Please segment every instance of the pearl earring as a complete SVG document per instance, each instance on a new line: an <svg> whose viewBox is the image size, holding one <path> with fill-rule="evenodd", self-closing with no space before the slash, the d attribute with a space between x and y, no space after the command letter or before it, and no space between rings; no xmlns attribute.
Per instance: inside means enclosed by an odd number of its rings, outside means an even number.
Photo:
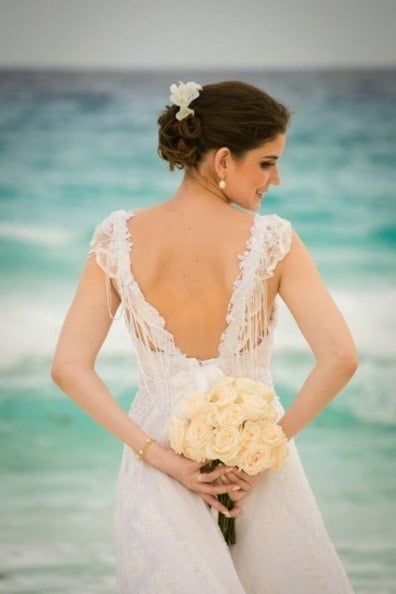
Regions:
<svg viewBox="0 0 396 594"><path fill-rule="evenodd" d="M226 182L222 179L221 179L218 184L220 189L224 190L226 186Z"/></svg>

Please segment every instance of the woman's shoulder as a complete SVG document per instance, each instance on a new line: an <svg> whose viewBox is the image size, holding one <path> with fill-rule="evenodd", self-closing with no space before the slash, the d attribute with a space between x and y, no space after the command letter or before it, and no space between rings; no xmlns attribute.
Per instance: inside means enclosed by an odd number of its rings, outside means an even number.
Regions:
<svg viewBox="0 0 396 594"><path fill-rule="evenodd" d="M258 217L264 222L262 223L266 223L269 225L278 226L291 225L291 221L290 220L283 217L276 213L258 213Z"/></svg>
<svg viewBox="0 0 396 594"><path fill-rule="evenodd" d="M293 227L292 222L288 219L283 217L276 213L266 213L257 215L260 232L276 241L281 241L285 243L290 243L293 233Z"/></svg>
<svg viewBox="0 0 396 594"><path fill-rule="evenodd" d="M94 229L89 244L90 248L90 252L107 249L114 243L118 245L124 244L128 248L130 241L130 236L127 221L134 213L134 209L118 209L112 211L107 215L94 224Z"/></svg>
<svg viewBox="0 0 396 594"><path fill-rule="evenodd" d="M293 229L291 221L275 213L258 214L260 243L263 245L261 251L266 254L267 268L268 273L272 275L276 266L286 255L290 251L293 235Z"/></svg>
<svg viewBox="0 0 396 594"><path fill-rule="evenodd" d="M135 209L118 209L112 211L103 218L98 220L93 224L97 227L102 227L103 229L108 228L114 227L114 224L120 221L124 221L134 214Z"/></svg>

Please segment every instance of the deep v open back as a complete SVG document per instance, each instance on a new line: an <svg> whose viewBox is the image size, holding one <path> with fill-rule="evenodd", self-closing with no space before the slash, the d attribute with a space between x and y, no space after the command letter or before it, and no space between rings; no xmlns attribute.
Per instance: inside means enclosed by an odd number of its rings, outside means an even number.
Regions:
<svg viewBox="0 0 396 594"><path fill-rule="evenodd" d="M167 329L166 322L160 313L146 298L133 273L131 266L131 253L134 243L127 223L129 219L135 215L137 209L115 211L97 227L91 242L91 253L95 253L98 263L106 273L108 281L114 279L119 290L127 324L139 354L143 355L149 348L157 353L173 356L180 362L187 359L191 359L201 362L228 357L239 352L243 356L266 337L270 336L275 314L274 310L271 321L267 319L267 291L266 280L272 276L275 266L289 250L291 237L291 227L289 222L275 215L254 215L245 251L239 255L239 273L233 284L226 315L226 326L219 340L217 357L201 360L185 355L177 345L171 332Z"/></svg>
<svg viewBox="0 0 396 594"><path fill-rule="evenodd" d="M203 360L188 356L178 347L172 334L167 328L166 322L159 312L145 297L133 273L131 266L131 253L134 241L127 223L137 209L113 211L96 229L91 242L90 253L95 253L97 261L106 274L108 299L110 295L109 281L114 278L120 294L125 320L136 350L141 380L140 386L150 388L154 405L169 412L172 404L170 383L163 380L183 370L216 361L230 375L243 375L271 382L269 367L274 325L276 321L277 304L275 299L270 320L267 311L267 279L273 276L276 265L289 250L291 241L291 223L275 214L263 215L255 214L244 253L239 256L239 274L234 283L226 317L226 326L219 340L217 357Z"/></svg>
<svg viewBox="0 0 396 594"><path fill-rule="evenodd" d="M244 498L243 512L236 519L237 543L229 549L213 516L202 498L165 473L136 458L132 449L125 444L117 480L115 510L115 527L118 586L121 594L242 594L353 594L343 567L327 533L292 439L288 443L288 456L285 464L276 472L263 472L253 490ZM270 364L277 313L277 304L275 299L270 320L266 320L267 304L267 280L273 276L275 267L290 249L292 233L291 223L275 214L255 215L245 252L240 257L240 273L234 284L226 318L227 325L220 339L217 358L203 360L185 355L177 345L163 318L145 297L131 270L131 251L134 243L127 223L134 210L112 212L96 229L89 250L105 273L108 301L111 295L110 284L112 278L119 289L125 321L135 348L140 374L139 385L128 414L147 434L168 447L167 423L176 401L194 391L203 391L219 372L229 375L250 377L273 386ZM285 412L278 397L275 403L279 419Z"/></svg>
<svg viewBox="0 0 396 594"><path fill-rule="evenodd" d="M200 361L214 360L221 356L223 342L225 341L233 314L236 299L238 296L238 286L242 283L246 267L246 260L248 260L250 255L254 236L257 228L259 214L254 214L247 239L245 242L245 250L240 254L236 256L238 263L238 273L232 285L231 293L227 305L226 314L224 319L225 327L218 340L216 346L216 355L213 357L202 359L192 356L185 355L182 348L178 347L174 336L172 332L168 330L166 319L162 316L157 308L151 304L149 300L145 296L144 291L134 275L133 266L131 266L131 273L132 281L135 285L136 292L140 293L141 301L147 302L147 308L155 319L156 317L165 330L163 331L169 335L169 340L174 350L180 355ZM130 242L130 252L132 252L134 245L132 238L132 234L127 226ZM137 208L129 212L129 217L133 217L137 211ZM150 346L156 350L155 345ZM263 314L264 312L264 302L263 304Z"/></svg>

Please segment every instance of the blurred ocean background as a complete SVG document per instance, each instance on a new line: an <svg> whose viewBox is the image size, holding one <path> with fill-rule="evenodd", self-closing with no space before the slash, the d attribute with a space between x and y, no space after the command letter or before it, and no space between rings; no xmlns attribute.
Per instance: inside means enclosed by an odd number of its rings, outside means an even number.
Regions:
<svg viewBox="0 0 396 594"><path fill-rule="evenodd" d="M324 280L351 328L360 356L360 367L350 383L310 425L296 437L296 444L330 534L357 594L390 594L396 592L396 441L395 306L396 300L395 245L396 241L395 172L396 76L393 70L266 72L67 72L2 70L0 74L0 264L1 268L0 447L0 591L8 594L115 593L113 526L114 487L123 445L97 425L52 383L49 376L52 355L60 328L78 282L94 227L114 209L144 206L170 198L181 178L181 172L170 173L156 154L157 115L168 100L170 83L190 79L202 83L233 78L256 84L287 104L295 112L280 166L283 184L267 193L261 213L275 212L291 221L313 255ZM314 363L312 352L282 301L275 337L273 375L276 388L287 408ZM98 369L115 397L127 411L136 389L137 371L134 354L121 320L114 323L99 358Z"/></svg>

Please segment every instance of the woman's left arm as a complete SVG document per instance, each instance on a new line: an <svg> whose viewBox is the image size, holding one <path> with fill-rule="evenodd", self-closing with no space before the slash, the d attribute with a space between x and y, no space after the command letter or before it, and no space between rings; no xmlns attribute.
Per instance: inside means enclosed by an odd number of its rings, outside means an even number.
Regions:
<svg viewBox="0 0 396 594"><path fill-rule="evenodd" d="M304 243L294 229L291 248L280 264L280 275L279 295L285 303L310 347L316 360L314 366L289 407L278 423L283 429L288 439L292 438L303 428L335 397L354 375L359 363L358 352L349 328L342 314L324 283L316 264Z"/></svg>
<svg viewBox="0 0 396 594"><path fill-rule="evenodd" d="M279 294L291 312L311 348L316 359L316 363L289 408L278 422L290 440L318 414L345 385L356 371L358 364L358 354L353 338L345 320L324 283L313 258L299 236L294 229L290 251L279 264L280 279ZM232 493L232 497L236 502L243 498L256 484L258 477L250 477L246 474L237 470L223 479L241 485L241 493Z"/></svg>

